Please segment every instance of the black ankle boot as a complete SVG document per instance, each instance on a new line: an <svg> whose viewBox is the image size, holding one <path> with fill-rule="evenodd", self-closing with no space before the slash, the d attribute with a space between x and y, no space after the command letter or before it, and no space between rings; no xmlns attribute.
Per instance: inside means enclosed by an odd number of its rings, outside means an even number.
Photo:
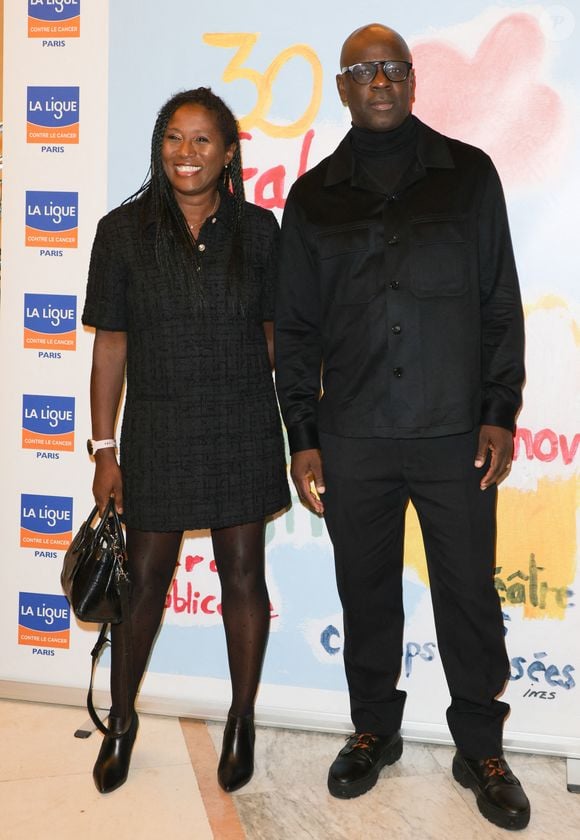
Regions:
<svg viewBox="0 0 580 840"><path fill-rule="evenodd" d="M138 716L134 711L132 721L127 733L117 737L105 736L102 743L93 771L93 779L98 790L102 793L108 793L120 787L127 779L132 751L138 728ZM122 719L109 715L109 727L114 731L121 731L123 723Z"/></svg>
<svg viewBox="0 0 580 840"><path fill-rule="evenodd" d="M250 780L253 774L254 764L254 747L255 735L253 715L238 717L229 714L225 728L223 738L222 750L218 768L218 780L221 787L227 792L232 792L240 788Z"/></svg>

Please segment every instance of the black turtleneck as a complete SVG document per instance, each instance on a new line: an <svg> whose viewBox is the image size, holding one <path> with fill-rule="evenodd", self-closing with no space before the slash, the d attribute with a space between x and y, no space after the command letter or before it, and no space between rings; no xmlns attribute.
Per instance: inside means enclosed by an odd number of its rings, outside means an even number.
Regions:
<svg viewBox="0 0 580 840"><path fill-rule="evenodd" d="M388 195L394 191L401 177L415 157L417 137L416 125L410 113L399 126L389 131L377 132L352 125L350 135L353 154L355 161L355 170L359 184Z"/></svg>

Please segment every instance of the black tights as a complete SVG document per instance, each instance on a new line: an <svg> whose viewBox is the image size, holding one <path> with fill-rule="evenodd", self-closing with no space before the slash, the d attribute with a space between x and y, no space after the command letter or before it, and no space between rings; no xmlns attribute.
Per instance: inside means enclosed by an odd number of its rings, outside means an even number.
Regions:
<svg viewBox="0 0 580 840"><path fill-rule="evenodd" d="M264 521L212 530L212 543L222 591L222 614L226 637L232 687L231 713L238 716L252 713L269 629L270 609L264 574ZM148 532L127 528L128 571L131 581L131 633L133 645L133 675L129 691L129 709L133 706L162 617L167 592L173 576L183 535L179 532ZM111 675L112 715L121 716L125 708L124 697L123 640L120 625L112 627Z"/></svg>
<svg viewBox="0 0 580 840"><path fill-rule="evenodd" d="M212 539L215 558L222 591L222 616L225 630L232 687L231 713L236 716L252 714L268 636L270 617L270 603L265 580L264 539L264 522L260 521L234 527L212 530Z"/></svg>

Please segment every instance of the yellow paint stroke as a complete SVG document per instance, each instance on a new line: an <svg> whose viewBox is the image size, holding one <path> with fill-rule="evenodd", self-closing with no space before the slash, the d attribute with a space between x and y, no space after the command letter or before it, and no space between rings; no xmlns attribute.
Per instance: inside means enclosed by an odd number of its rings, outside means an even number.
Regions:
<svg viewBox="0 0 580 840"><path fill-rule="evenodd" d="M409 505L406 516L405 529L405 565L415 570L420 580L427 586L429 582L424 549L420 527L417 515L413 506Z"/></svg>
<svg viewBox="0 0 580 840"><path fill-rule="evenodd" d="M576 576L577 539L576 532L576 513L578 501L578 484L575 476L565 480L540 479L536 491L524 491L507 487L500 489L498 507L497 567L496 584L504 610L522 609L524 618L564 618L569 597L567 591L571 589ZM405 561L408 568L413 568L424 583L429 585L423 543L416 513L410 505L407 515Z"/></svg>
<svg viewBox="0 0 580 840"><path fill-rule="evenodd" d="M576 576L577 539L576 530L576 515L578 499L578 486L576 476L567 479L553 480L546 478L539 479L536 491L522 491L510 488L501 489L498 510L498 536L497 565L503 569L498 577L508 586L508 593L500 592L500 597L505 598L504 606L509 608L517 604L518 591L509 587L517 583L524 584L522 607L525 618L564 618L568 599L566 591L571 588ZM530 581L525 581L521 575L529 575L534 564L541 570L537 575L537 594L534 600L530 591Z"/></svg>
<svg viewBox="0 0 580 840"><path fill-rule="evenodd" d="M562 309L569 312L570 308L565 300L555 295L544 295L535 302L524 306L524 311L526 318L537 311L545 311L557 309ZM573 337L576 345L580 345L580 325L572 318L570 325Z"/></svg>
<svg viewBox="0 0 580 840"><path fill-rule="evenodd" d="M526 316L527 316L536 311L541 310L564 309L569 310L568 305L564 299L556 295L549 294L539 298L536 302L524 305L524 310Z"/></svg>
<svg viewBox="0 0 580 840"><path fill-rule="evenodd" d="M241 129L246 131L254 127L261 129L266 135L277 138L290 138L302 135L310 127L319 111L322 95L323 72L321 63L315 51L306 44L296 44L285 49L277 55L263 73L244 65L259 38L259 33L235 32L226 33L204 33L203 41L209 45L221 48L238 48L224 70L221 78L227 83L243 78L255 86L257 95L256 103L253 109L239 120ZM294 58L301 58L310 66L312 77L312 84L309 101L301 117L292 123L280 125L273 123L266 119L272 104L274 82L283 66Z"/></svg>

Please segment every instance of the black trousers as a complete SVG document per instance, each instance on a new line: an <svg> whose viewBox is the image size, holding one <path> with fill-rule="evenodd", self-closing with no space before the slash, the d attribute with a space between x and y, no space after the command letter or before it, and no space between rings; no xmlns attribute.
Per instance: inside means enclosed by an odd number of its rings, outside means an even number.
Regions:
<svg viewBox="0 0 580 840"><path fill-rule="evenodd" d="M508 679L509 669L500 604L494 585L497 488L481 491L478 484L487 467L474 468L478 429L469 433L448 437L405 440L344 438L321 433L321 443L326 491L324 496L325 518L334 550L338 590L343 609L345 638L344 659L355 731L389 735L400 728L406 693L396 689L402 662L404 614L402 596L403 549L405 512L410 499L417 510L425 547L438 645L451 697L446 719L458 749L467 757L477 759L496 756L502 753L502 728L510 706L496 699Z"/></svg>

